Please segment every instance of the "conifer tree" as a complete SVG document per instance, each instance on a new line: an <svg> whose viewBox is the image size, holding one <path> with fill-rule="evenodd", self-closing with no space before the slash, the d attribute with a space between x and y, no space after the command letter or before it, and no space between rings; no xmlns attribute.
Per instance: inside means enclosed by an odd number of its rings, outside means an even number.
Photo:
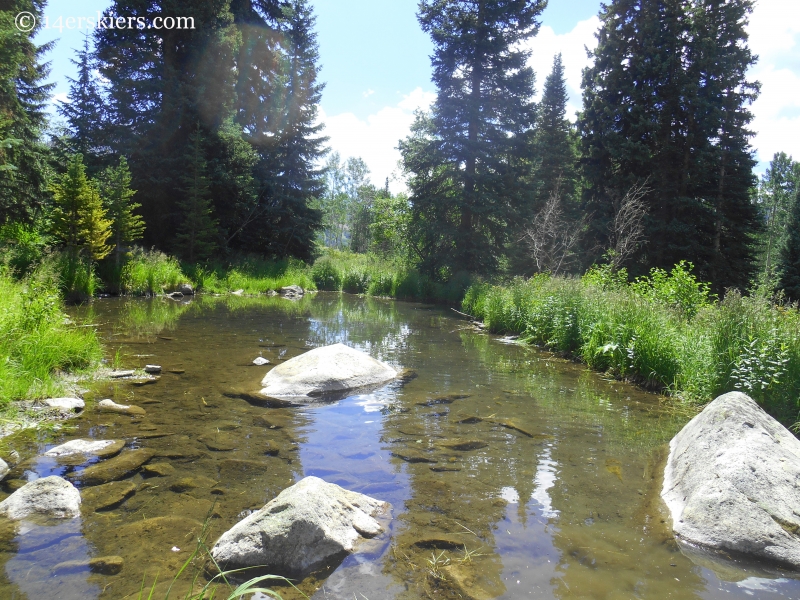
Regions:
<svg viewBox="0 0 800 600"><path fill-rule="evenodd" d="M118 268L121 264L122 256L128 250L126 246L142 238L145 228L145 224L141 216L134 212L142 205L132 200L137 191L131 189L131 176L126 157L120 157L118 166L109 166L102 172L100 180L101 186L101 193L108 209L108 215L111 221L112 241L115 257L115 263Z"/></svg>
<svg viewBox="0 0 800 600"><path fill-rule="evenodd" d="M526 65L528 54L519 45L538 32L538 18L547 3L543 0L480 0L473 2L458 0L423 0L419 5L418 18L423 30L431 35L434 47L432 78L437 87L437 98L429 116L419 115L410 135L400 146L412 196L413 215L411 221L415 250L425 271L442 275L456 271L491 272L496 269L513 223L527 200L523 183L530 169L528 157L529 137L534 121L534 72Z"/></svg>
<svg viewBox="0 0 800 600"><path fill-rule="evenodd" d="M12 220L31 221L47 200L46 174L48 169L49 150L42 140L42 133L46 125L46 107L54 84L43 83L49 72L48 64L41 59L52 47L52 43L38 46L32 41L41 28L42 2L28 0L12 0L0 6L0 138L3 142L0 173L0 224ZM20 32L15 23L15 16L24 11L36 16L36 26L29 32Z"/></svg>
<svg viewBox="0 0 800 600"><path fill-rule="evenodd" d="M780 251L779 258L780 286L789 298L795 301L800 301L800 189L795 195L787 225L787 237Z"/></svg>
<svg viewBox="0 0 800 600"><path fill-rule="evenodd" d="M104 161L104 157L109 151L103 140L105 124L105 104L94 74L97 65L93 52L90 48L88 36L85 36L82 50L77 51L77 60L70 60L78 69L77 79L68 78L70 82L70 89L68 93L68 101L59 103L57 109L60 115L66 119L68 127L68 134L57 141L57 149L66 154L79 153L83 155L88 174L92 175Z"/></svg>
<svg viewBox="0 0 800 600"><path fill-rule="evenodd" d="M83 220L84 210L89 201L89 197L92 193L90 181L87 177L82 155L77 153L68 160L66 172L54 181L50 187L53 197L52 232L56 239L65 245L73 259L77 258L78 253L83 243Z"/></svg>
<svg viewBox="0 0 800 600"><path fill-rule="evenodd" d="M564 199L572 199L576 190L576 162L577 158L572 137L572 126L566 118L567 91L561 54L557 54L554 59L552 71L545 80L542 99L539 105L536 132L534 138L535 155L538 160L536 179L538 185L536 207L540 208L557 189Z"/></svg>
<svg viewBox="0 0 800 600"><path fill-rule="evenodd" d="M82 246L86 252L90 270L91 264L104 258L111 252L113 246L107 243L112 233L112 221L107 218L107 211L103 204L98 183L93 180L89 182L83 205L80 211L80 226Z"/></svg>
<svg viewBox="0 0 800 600"><path fill-rule="evenodd" d="M183 178L183 198L178 204L182 214L176 240L179 245L178 252L190 263L208 258L216 248L219 234L210 199L210 189L207 174L207 167L202 146L203 138L199 125L190 138L190 153L186 158L185 174Z"/></svg>
<svg viewBox="0 0 800 600"><path fill-rule="evenodd" d="M752 238L759 226L755 209L750 200L753 160L747 127L752 117L748 107L758 88L746 79L746 71L752 63L745 27L752 5L751 0L614 0L603 7L594 64L583 73L584 107L579 123L584 181L584 202L593 216L593 238L598 247L608 247L609 226L626 192L647 181L645 236L647 241L631 269L635 275L655 266L668 269L681 260L694 262L701 277L713 280L718 288L747 285L753 272Z"/></svg>

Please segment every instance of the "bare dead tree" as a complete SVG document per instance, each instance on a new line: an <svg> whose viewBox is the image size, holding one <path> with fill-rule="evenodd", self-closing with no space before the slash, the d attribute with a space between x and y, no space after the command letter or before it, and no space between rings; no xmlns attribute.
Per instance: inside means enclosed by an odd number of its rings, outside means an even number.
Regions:
<svg viewBox="0 0 800 600"><path fill-rule="evenodd" d="M648 207L644 198L650 190L646 181L632 186L617 205L614 218L609 227L610 231L611 252L609 252L609 259L614 269L619 269L636 251L642 245L646 243L644 233L644 219L648 212Z"/></svg>
<svg viewBox="0 0 800 600"><path fill-rule="evenodd" d="M587 225L587 215L576 221L569 218L564 214L558 182L547 202L535 216L521 238L529 250L537 271L542 272L549 272L554 275L568 270L574 263L577 257L577 251L578 245Z"/></svg>

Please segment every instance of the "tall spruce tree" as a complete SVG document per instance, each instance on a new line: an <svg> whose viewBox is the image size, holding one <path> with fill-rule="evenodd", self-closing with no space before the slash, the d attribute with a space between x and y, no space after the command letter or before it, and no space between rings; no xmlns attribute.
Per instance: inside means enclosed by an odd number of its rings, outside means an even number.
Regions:
<svg viewBox="0 0 800 600"><path fill-rule="evenodd" d="M594 215L593 240L600 247L608 246L608 228L627 190L648 181L646 236L647 242L631 269L635 274L653 267L670 268L680 260L693 261L701 277L713 280L717 288L747 285L753 272L752 236L758 229L757 215L750 199L753 161L747 126L752 118L747 106L754 98L758 86L746 80L746 70L752 63L745 27L753 3L749 0L615 0L603 7L594 64L583 73L584 107L579 123L585 185L584 202Z"/></svg>
<svg viewBox="0 0 800 600"><path fill-rule="evenodd" d="M42 141L42 134L46 124L46 107L53 84L43 83L49 72L49 64L42 61L43 55L52 48L52 43L37 46L33 41L41 26L41 18L44 2L37 0L11 0L0 5L0 146L0 224L13 220L31 220L48 199L46 178L49 150ZM24 11L36 16L36 26L29 32L20 32L15 23L15 16Z"/></svg>
<svg viewBox="0 0 800 600"><path fill-rule="evenodd" d="M123 256L129 250L128 245L142 238L145 228L145 224L142 217L134 212L142 205L132 200L137 191L131 189L131 176L126 157L120 157L118 165L107 167L101 174L100 179L101 193L107 207L111 225L115 264L118 269L121 265Z"/></svg>
<svg viewBox="0 0 800 600"><path fill-rule="evenodd" d="M109 150L103 139L105 127L105 102L102 96L94 73L97 67L95 56L90 47L90 38L85 36L83 48L77 52L77 60L71 59L78 71L76 79L69 78L70 88L67 101L60 102L57 108L60 115L66 119L68 130L66 135L56 141L56 149L64 154L82 153L88 174L94 175L106 160Z"/></svg>
<svg viewBox="0 0 800 600"><path fill-rule="evenodd" d="M537 208L544 204L556 189L566 200L572 200L576 190L576 163L577 159L573 137L573 128L566 116L567 89L561 53L554 58L552 71L545 80L542 99L539 105L536 130L534 141L535 155L538 161L536 174L537 192Z"/></svg>
<svg viewBox="0 0 800 600"><path fill-rule="evenodd" d="M413 206L412 226L413 246L424 270L442 275L461 270L487 273L496 269L508 239L509 228L526 202L524 181L530 168L527 151L535 114L532 98L534 90L534 72L526 65L528 54L520 45L538 32L538 18L546 4L546 0L423 0L419 5L418 19L424 31L430 34L434 45L432 78L438 91L430 116L419 115L410 136L399 145L405 168L408 174Z"/></svg>
<svg viewBox="0 0 800 600"><path fill-rule="evenodd" d="M81 225L84 208L88 202L91 191L91 186L81 154L76 154L71 157L67 165L67 171L50 184L50 190L53 195L52 232L55 238L65 246L72 257L76 259L83 241L83 234Z"/></svg>
<svg viewBox="0 0 800 600"><path fill-rule="evenodd" d="M207 164L204 157L203 136L199 125L190 138L189 152L185 158L182 181L184 185L182 197L178 206L181 211L178 230L175 239L178 245L177 252L189 262L201 261L210 257L218 245L219 233L210 198L210 187L207 175Z"/></svg>
<svg viewBox="0 0 800 600"><path fill-rule="evenodd" d="M760 182L757 199L764 225L764 231L760 241L761 251L761 279L766 282L771 281L776 273L777 256L785 243L790 232L788 228L796 192L800 183L800 165L784 152L775 153Z"/></svg>
<svg viewBox="0 0 800 600"><path fill-rule="evenodd" d="M780 275L780 286L791 300L800 301L800 188L795 194L787 225L787 237L780 251L778 264Z"/></svg>

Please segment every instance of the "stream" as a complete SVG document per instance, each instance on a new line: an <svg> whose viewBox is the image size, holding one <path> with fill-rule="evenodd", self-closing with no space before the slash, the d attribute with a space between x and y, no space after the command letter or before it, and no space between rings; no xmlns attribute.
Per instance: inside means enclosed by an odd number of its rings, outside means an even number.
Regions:
<svg viewBox="0 0 800 600"><path fill-rule="evenodd" d="M18 452L22 461L0 485L0 501L29 480L54 474L76 481L83 496L81 517L67 521L0 522L0 599L51 599L137 598L144 580L147 591L157 576L155 599L165 599L171 580L204 536L209 547L223 531L300 479L311 475L392 504L391 529L330 572L317 574L295 584L313 600L453 598L664 599L800 598L800 580L765 574L744 565L690 560L675 544L659 494L668 441L687 421L657 396L591 372L583 366L475 329L448 309L437 306L319 292L294 301L276 297L200 297L183 299L103 299L73 310L74 317L97 326L113 363L128 370L153 363L163 366L161 376L145 383L123 380L91 384L84 412L55 431L25 431L2 442ZM417 378L332 402L298 407L267 407L252 395L271 366L251 365L257 355L277 364L313 348L341 341L397 368L413 369ZM101 494L81 482L81 472L98 459L76 464L42 456L50 448L78 437L125 440L123 454L145 449L150 458ZM142 407L147 414L135 417L98 411L93 405L103 398ZM207 581L192 565L173 586L170 598L183 598L188 590ZM121 556L123 568L114 574L88 565L91 558ZM278 586L284 599L302 598L296 589Z"/></svg>

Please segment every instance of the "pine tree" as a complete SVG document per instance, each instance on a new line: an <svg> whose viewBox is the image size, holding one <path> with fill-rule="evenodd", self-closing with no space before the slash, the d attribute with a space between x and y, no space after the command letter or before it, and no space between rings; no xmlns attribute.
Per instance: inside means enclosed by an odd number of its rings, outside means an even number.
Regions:
<svg viewBox="0 0 800 600"><path fill-rule="evenodd" d="M66 136L58 140L57 149L64 154L79 153L83 155L88 174L92 175L104 161L108 149L103 140L103 132L105 128L105 102L102 96L94 74L97 64L93 53L90 49L89 37L85 36L83 49L77 52L77 60L70 60L78 69L77 79L68 78L70 82L70 89L68 93L68 101L60 103L57 108L60 115L66 119L69 131Z"/></svg>
<svg viewBox="0 0 800 600"><path fill-rule="evenodd" d="M753 270L752 237L760 225L750 197L753 161L747 126L753 117L746 106L754 99L758 86L746 80L746 71L753 61L744 27L752 7L751 0L616 0L603 7L594 64L584 72L584 108L579 122L585 190L583 198L588 210L594 214L593 235L596 245L607 248L609 226L627 190L646 182L650 191L645 199L649 207L645 235L648 241L631 270L635 274L655 266L668 269L681 260L693 261L701 277L713 280L718 289L747 285Z"/></svg>
<svg viewBox="0 0 800 600"><path fill-rule="evenodd" d="M439 91L430 116L419 115L409 138L401 142L400 147L411 190L413 245L424 270L442 275L456 271L491 272L496 269L508 238L509 229L527 200L523 183L530 169L527 151L535 114L532 98L534 90L534 72L526 65L528 54L519 45L538 31L538 18L547 3L543 0L480 0L473 2L458 0L423 0L419 5L418 18L423 30L430 34L434 45L432 78Z"/></svg>
<svg viewBox="0 0 800 600"><path fill-rule="evenodd" d="M190 153L186 158L185 174L182 179L184 184L182 199L178 204L182 213L176 240L179 254L191 263L208 258L216 248L219 234L210 199L210 190L208 178L206 174L207 166L204 157L202 133L198 127L190 138Z"/></svg>
<svg viewBox="0 0 800 600"><path fill-rule="evenodd" d="M42 61L42 56L52 48L52 43L36 46L33 41L41 26L42 2L28 0L12 0L0 8L0 140L4 141L0 155L0 223L15 220L31 221L47 201L46 174L48 170L49 150L42 140L42 133L46 125L46 108L53 85L43 83L49 72L48 64ZM37 24L29 33L22 32L15 26L15 16L24 10L36 16Z"/></svg>
<svg viewBox="0 0 800 600"><path fill-rule="evenodd" d="M787 225L787 237L780 250L778 267L781 275L780 280L780 286L789 298L795 301L800 301L800 189L795 195Z"/></svg>
<svg viewBox="0 0 800 600"><path fill-rule="evenodd" d="M106 203L111 224L112 238L116 268L120 267L123 254L128 251L127 245L142 238L145 228L145 224L142 217L134 212L142 205L133 201L136 191L131 189L131 176L126 157L120 157L118 167L108 166L102 173L100 179L102 196Z"/></svg>
<svg viewBox="0 0 800 600"><path fill-rule="evenodd" d="M557 189L564 199L571 200L576 192L576 155L572 135L573 127L566 118L567 91L561 54L557 54L554 59L552 71L545 80L542 99L539 105L536 132L534 138L535 155L538 160L536 179L538 186L536 207L541 207Z"/></svg>
<svg viewBox="0 0 800 600"><path fill-rule="evenodd" d="M761 219L764 224L764 232L760 243L762 256L761 277L764 282L772 281L776 271L776 258L786 241L788 232L787 228L790 219L794 198L800 182L800 163L793 162L792 157L783 152L775 153L759 184L757 201L761 212Z"/></svg>
<svg viewBox="0 0 800 600"><path fill-rule="evenodd" d="M104 258L111 252L113 246L108 244L107 242L112 233L112 221L107 218L107 211L103 204L101 197L98 182L90 180L83 204L80 211L80 228L82 245L88 258L89 269L91 264Z"/></svg>
<svg viewBox="0 0 800 600"><path fill-rule="evenodd" d="M85 207L89 202L89 197L92 193L90 181L86 175L86 170L81 153L71 156L68 162L66 172L50 185L50 189L53 195L52 233L57 240L66 246L72 258L76 258L84 240L84 233L82 224Z"/></svg>

